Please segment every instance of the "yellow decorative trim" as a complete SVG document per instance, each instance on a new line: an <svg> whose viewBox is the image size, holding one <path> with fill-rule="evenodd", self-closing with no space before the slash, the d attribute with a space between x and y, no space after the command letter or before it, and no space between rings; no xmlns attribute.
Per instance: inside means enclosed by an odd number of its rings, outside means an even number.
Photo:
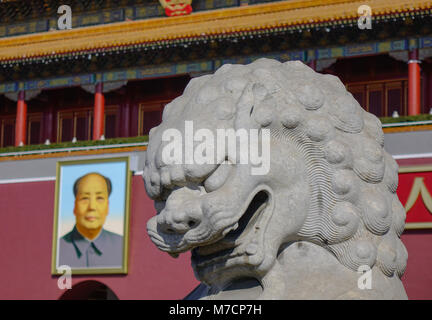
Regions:
<svg viewBox="0 0 432 320"><path fill-rule="evenodd" d="M429 191L424 182L424 177L415 177L411 190L405 205L405 209L407 214L412 208L415 205L420 195L427 210L432 214L432 197Z"/></svg>
<svg viewBox="0 0 432 320"><path fill-rule="evenodd" d="M208 11L193 13L187 16L157 18L135 21L129 21L68 30L60 30L35 34L0 39L0 60L19 59L37 56L56 54L115 46L120 46L159 41L168 41L181 38L220 34L272 28L343 19L350 19L358 17L357 9L361 5L370 5L372 9L372 15L377 15L432 8L432 1L418 0L362 0L358 1L336 0L296 0Z"/></svg>
<svg viewBox="0 0 432 320"><path fill-rule="evenodd" d="M432 222L427 222L423 223L407 223L405 226L405 230L422 229L427 229L432 228Z"/></svg>
<svg viewBox="0 0 432 320"><path fill-rule="evenodd" d="M423 165L405 166L400 166L398 172L400 173L404 173L423 172L427 172L432 171L432 165L430 164L426 164L428 165Z"/></svg>

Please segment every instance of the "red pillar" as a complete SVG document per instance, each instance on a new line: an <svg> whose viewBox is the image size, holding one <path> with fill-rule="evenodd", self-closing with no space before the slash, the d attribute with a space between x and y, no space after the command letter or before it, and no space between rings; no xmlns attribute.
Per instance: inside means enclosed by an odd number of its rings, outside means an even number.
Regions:
<svg viewBox="0 0 432 320"><path fill-rule="evenodd" d="M25 101L25 91L19 91L18 93L17 108L16 120L15 133L15 146L19 146L21 143L26 144L27 121L27 105Z"/></svg>
<svg viewBox="0 0 432 320"><path fill-rule="evenodd" d="M413 49L415 50L410 51L409 55L408 68L408 115L415 115L420 114L421 93L420 78L420 62L418 59L418 49Z"/></svg>
<svg viewBox="0 0 432 320"><path fill-rule="evenodd" d="M93 140L99 140L100 138L104 133L104 113L105 101L103 93L103 84L104 83L100 82L96 84L95 88L95 92L94 115L93 136Z"/></svg>

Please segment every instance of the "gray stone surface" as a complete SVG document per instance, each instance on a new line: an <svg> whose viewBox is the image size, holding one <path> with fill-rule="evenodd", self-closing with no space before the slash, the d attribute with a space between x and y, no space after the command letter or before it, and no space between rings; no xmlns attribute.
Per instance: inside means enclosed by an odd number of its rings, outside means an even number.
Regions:
<svg viewBox="0 0 432 320"><path fill-rule="evenodd" d="M398 184L398 165L383 148L384 138L379 119L363 110L337 77L317 73L299 61L280 63L274 60L260 59L249 65L224 65L212 75L192 79L183 94L165 107L162 124L151 131L143 177L147 193L155 200L156 216L149 220L147 227L149 235L158 248L174 256L192 249L192 266L197 277L203 283L187 298L220 299L407 299L401 280L407 261L407 252L400 239L405 223L405 211L395 192ZM250 164L239 164L238 158L214 164L170 164L163 160L163 151L168 142L162 142L162 135L168 129L175 128L184 135L184 120L193 120L196 127L214 131L219 128L271 129L270 170L266 175L251 175ZM371 288L360 289L358 269L365 267L371 268Z"/></svg>
<svg viewBox="0 0 432 320"><path fill-rule="evenodd" d="M430 154L429 155L430 158L432 155L432 130L426 131L419 131L407 132L389 133L385 134L385 142L384 147L387 152L394 156L405 155Z"/></svg>

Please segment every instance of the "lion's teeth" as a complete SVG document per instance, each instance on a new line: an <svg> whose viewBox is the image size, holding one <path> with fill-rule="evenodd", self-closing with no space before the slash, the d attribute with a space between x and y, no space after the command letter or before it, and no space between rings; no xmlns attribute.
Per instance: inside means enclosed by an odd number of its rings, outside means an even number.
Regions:
<svg viewBox="0 0 432 320"><path fill-rule="evenodd" d="M237 229L238 227L238 223L235 224L235 225L229 228L225 229L222 233L223 236L225 237L228 233Z"/></svg>
<svg viewBox="0 0 432 320"><path fill-rule="evenodd" d="M250 243L246 248L246 253L249 255L254 255L258 250L258 245L255 243Z"/></svg>

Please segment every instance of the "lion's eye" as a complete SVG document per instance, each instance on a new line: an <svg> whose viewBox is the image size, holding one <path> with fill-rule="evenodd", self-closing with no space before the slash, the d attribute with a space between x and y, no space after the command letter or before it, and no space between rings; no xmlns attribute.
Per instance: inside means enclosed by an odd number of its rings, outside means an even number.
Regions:
<svg viewBox="0 0 432 320"><path fill-rule="evenodd" d="M233 166L232 166L231 162L227 161L224 161L224 162L220 164L216 170L204 181L204 186L207 192L211 192L216 190L220 188L225 183L228 178Z"/></svg>

